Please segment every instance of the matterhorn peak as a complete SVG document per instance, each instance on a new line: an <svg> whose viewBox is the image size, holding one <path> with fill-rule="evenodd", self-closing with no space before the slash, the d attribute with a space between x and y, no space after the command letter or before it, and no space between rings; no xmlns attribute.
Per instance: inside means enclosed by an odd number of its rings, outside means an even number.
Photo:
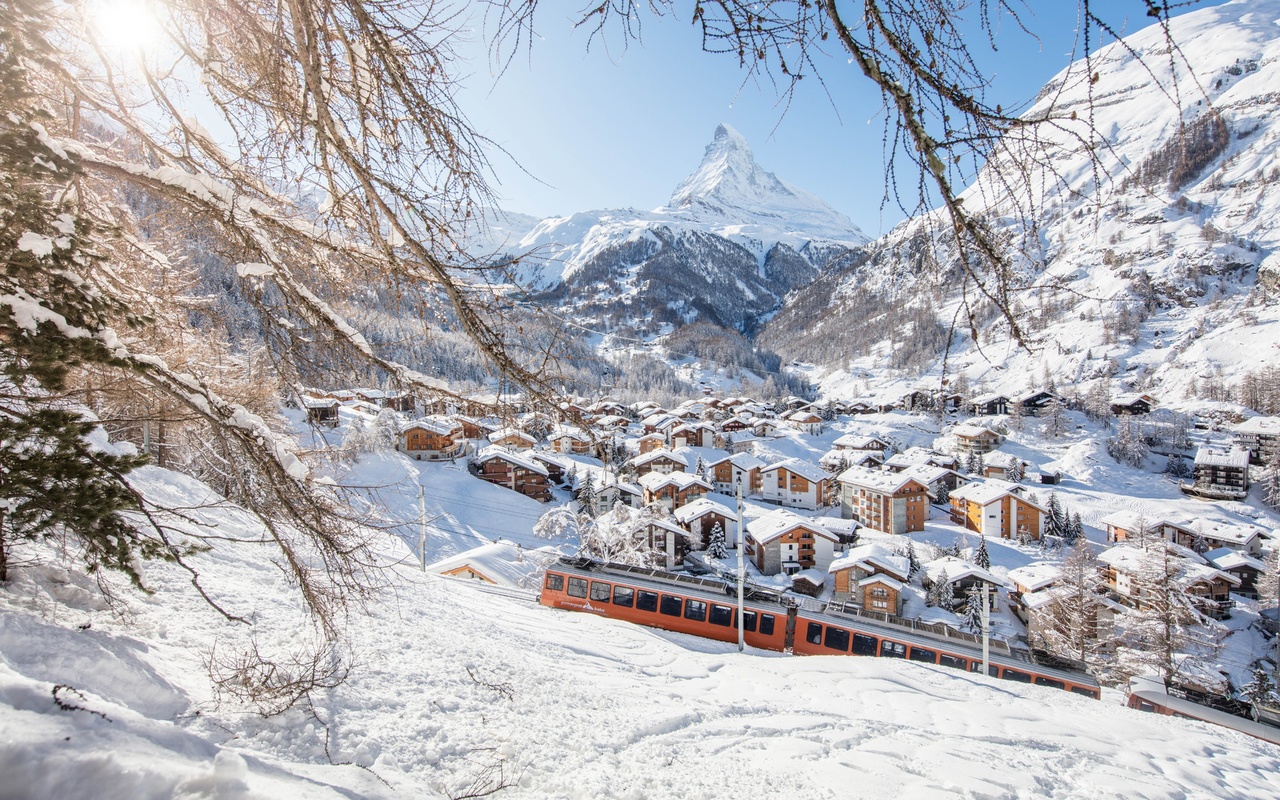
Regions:
<svg viewBox="0 0 1280 800"><path fill-rule="evenodd" d="M665 208L659 209L660 213L691 214L710 223L721 222L754 224L770 219L770 224L784 230L838 240L862 241L866 238L846 216L833 209L817 196L788 184L758 165L745 138L729 124L721 123L716 127L712 141L706 146L700 166L679 184Z"/></svg>

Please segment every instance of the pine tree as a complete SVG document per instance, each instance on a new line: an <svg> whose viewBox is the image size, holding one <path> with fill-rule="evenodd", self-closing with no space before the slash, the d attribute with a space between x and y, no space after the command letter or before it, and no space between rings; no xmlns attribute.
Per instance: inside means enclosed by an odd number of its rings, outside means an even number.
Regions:
<svg viewBox="0 0 1280 800"><path fill-rule="evenodd" d="M1024 462L1017 458L1013 458L1010 462L1008 469L1007 467L1005 478L1009 481L1015 483L1021 483L1025 476L1025 466Z"/></svg>
<svg viewBox="0 0 1280 800"><path fill-rule="evenodd" d="M1278 693L1270 672L1262 667L1256 665L1252 668L1250 681L1240 688L1239 697L1246 701L1268 704L1280 704L1280 693Z"/></svg>
<svg viewBox="0 0 1280 800"><path fill-rule="evenodd" d="M929 606L949 608L948 597L952 590L945 566L939 572L937 578L932 580L926 591L926 602Z"/></svg>
<svg viewBox="0 0 1280 800"><path fill-rule="evenodd" d="M949 504L950 496L950 491L945 483L939 483L939 484L935 493L935 504L945 506Z"/></svg>
<svg viewBox="0 0 1280 800"><path fill-rule="evenodd" d="M984 534L980 539L980 543L974 558L975 565L985 570L989 570L991 566L990 558Z"/></svg>
<svg viewBox="0 0 1280 800"><path fill-rule="evenodd" d="M1184 457L1179 453L1169 454L1164 472L1165 475L1174 480L1180 480L1190 475L1191 471Z"/></svg>
<svg viewBox="0 0 1280 800"><path fill-rule="evenodd" d="M907 573L908 581L912 581L920 572L922 567L915 550L913 540L908 539L904 556L907 558Z"/></svg>
<svg viewBox="0 0 1280 800"><path fill-rule="evenodd" d="M965 464L965 470L967 474L974 475L980 475L984 469L982 455L975 451L971 451L966 455Z"/></svg>
<svg viewBox="0 0 1280 800"><path fill-rule="evenodd" d="M87 439L99 426L65 396L72 368L89 365L122 366L108 342L115 338L109 323L112 317L133 325L142 323L118 301L99 292L83 278L104 260L94 242L110 234L80 214L74 187L83 174L75 160L40 136L48 117L29 81L28 66L41 63L52 54L38 22L47 5L35 2L31 8L4 7L6 18L0 30L0 265L0 368L5 384L0 400L0 579L7 580L11 553L16 545L66 533L90 571L105 567L122 571L140 585L134 559L168 552L158 540L143 537L121 514L139 507L139 499L127 482L126 474L145 461L144 457L107 453Z"/></svg>
<svg viewBox="0 0 1280 800"><path fill-rule="evenodd" d="M977 587L973 587L968 591L961 617L963 627L973 633L978 634L982 633L983 606L982 593Z"/></svg>
<svg viewBox="0 0 1280 800"><path fill-rule="evenodd" d="M1051 492L1048 499L1045 523L1045 534L1053 537L1064 538L1068 537L1069 518L1060 503L1055 492Z"/></svg>
<svg viewBox="0 0 1280 800"><path fill-rule="evenodd" d="M1056 397L1049 400L1044 407L1043 416L1043 427L1044 435L1050 438L1058 438L1065 434L1066 426L1066 412L1065 407L1061 400Z"/></svg>
<svg viewBox="0 0 1280 800"><path fill-rule="evenodd" d="M1080 514L1077 512L1072 515L1070 524L1067 529L1063 542L1066 546L1071 547L1084 538L1084 529Z"/></svg>
<svg viewBox="0 0 1280 800"><path fill-rule="evenodd" d="M723 559L727 557L725 534L721 523L717 521L711 530L707 553L710 558L717 559Z"/></svg>
<svg viewBox="0 0 1280 800"><path fill-rule="evenodd" d="M583 512L591 517L595 517L595 501L597 493L594 478L592 474L588 472L583 477L579 484L576 494L577 499Z"/></svg>

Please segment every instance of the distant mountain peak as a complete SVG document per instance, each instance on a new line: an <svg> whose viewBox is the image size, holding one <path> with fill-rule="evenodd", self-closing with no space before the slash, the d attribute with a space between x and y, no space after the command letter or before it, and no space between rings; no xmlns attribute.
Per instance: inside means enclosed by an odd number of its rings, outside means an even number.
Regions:
<svg viewBox="0 0 1280 800"><path fill-rule="evenodd" d="M662 212L681 215L691 215L709 222L754 222L769 220L784 229L824 238L861 241L866 238L849 219L815 195L788 184L757 164L747 140L729 124L721 123L716 127L712 140L706 147L700 166L678 185Z"/></svg>

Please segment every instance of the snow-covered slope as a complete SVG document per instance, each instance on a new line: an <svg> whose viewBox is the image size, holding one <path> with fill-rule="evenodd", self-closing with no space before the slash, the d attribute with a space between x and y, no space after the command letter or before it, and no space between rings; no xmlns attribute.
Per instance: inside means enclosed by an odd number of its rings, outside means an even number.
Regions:
<svg viewBox="0 0 1280 800"><path fill-rule="evenodd" d="M518 282L538 293L542 302L570 307L604 325L633 322L657 314L660 321L675 324L700 319L742 330L749 330L791 290L808 283L832 260L867 241L855 224L816 196L790 185L759 166L744 138L727 125L719 125L699 167L678 185L668 205L649 211L629 209L587 211L540 221L509 251L523 255Z"/></svg>
<svg viewBox="0 0 1280 800"><path fill-rule="evenodd" d="M389 536L381 553L393 566L387 591L366 610L353 609L348 628L356 661L344 684L312 694L312 706L263 719L226 696L220 705L209 688L207 663L229 658L253 638L268 655L296 652L312 638L290 586L257 539L264 533L234 509L209 506L211 491L189 479L149 467L137 477L146 493L186 505L226 536L190 559L206 588L226 611L253 619L252 628L219 617L193 592L189 574L171 564L147 563L143 573L155 596L121 588L114 607L107 607L92 580L56 564L27 570L0 597L0 799L248 798L455 797L510 784L499 796L536 798L865 797L1262 798L1280 794L1280 751L1234 732L1128 710L1111 695L1102 701L895 660L738 653L730 646L543 607L419 572L399 541Z"/></svg>
<svg viewBox="0 0 1280 800"><path fill-rule="evenodd" d="M1055 108L1064 122L1042 134L1043 158L1031 158L1024 144L1011 141L966 193L966 208L984 210L1018 247L1015 297L1026 328L1044 347L1031 355L1008 345L1007 327L979 314L982 353L962 329L954 340L949 370L963 369L995 390L1019 390L1047 367L1060 383L1088 381L1119 368L1125 380L1172 399L1193 394L1196 383L1224 374L1229 381L1280 356L1280 307L1276 304L1280 260L1280 1L1241 0L1175 17L1169 25L1174 51L1160 27L1147 28L1065 70L1045 87L1029 115ZM868 288L898 300L904 308L924 309L947 326L961 307L958 275L947 266L952 255L937 214L904 224L876 244L867 264L800 294L793 309L783 309L764 336L765 343L791 357L813 353L825 341L865 325ZM889 322L844 352L878 353L855 368L882 368L885 354L913 336ZM929 269L928 242L937 242L941 269ZM832 390L850 373L827 374ZM844 365L827 357L830 368Z"/></svg>

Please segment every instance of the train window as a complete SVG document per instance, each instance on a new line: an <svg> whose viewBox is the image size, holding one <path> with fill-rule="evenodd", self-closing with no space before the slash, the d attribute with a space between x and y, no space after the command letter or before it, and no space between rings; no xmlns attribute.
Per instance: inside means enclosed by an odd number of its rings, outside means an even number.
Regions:
<svg viewBox="0 0 1280 800"><path fill-rule="evenodd" d="M626 607L632 607L634 603L635 590L629 587L619 585L615 585L613 592L613 604Z"/></svg>
<svg viewBox="0 0 1280 800"><path fill-rule="evenodd" d="M968 670L968 663L966 659L953 656L944 653L939 655L939 665L962 670Z"/></svg>
<svg viewBox="0 0 1280 800"><path fill-rule="evenodd" d="M1156 711L1156 707L1153 703L1143 700L1139 700L1138 710L1145 712L1153 713Z"/></svg>
<svg viewBox="0 0 1280 800"><path fill-rule="evenodd" d="M1036 676L1033 682L1037 685L1046 686L1058 689L1065 689L1065 682L1041 676Z"/></svg>
<svg viewBox="0 0 1280 800"><path fill-rule="evenodd" d="M872 656L876 655L878 647L877 639L875 637L854 633L852 639L852 652L857 655Z"/></svg>
<svg viewBox="0 0 1280 800"><path fill-rule="evenodd" d="M685 618L696 621L705 621L707 610L707 603L698 600L688 599L685 605L685 610L684 614Z"/></svg>
<svg viewBox="0 0 1280 800"><path fill-rule="evenodd" d="M709 623L727 627L733 625L735 621L735 610L729 607L712 604L710 611Z"/></svg>
<svg viewBox="0 0 1280 800"><path fill-rule="evenodd" d="M1006 680L1027 683L1031 683L1032 677L1030 674L1009 668L1005 668L1002 673L1001 677Z"/></svg>
<svg viewBox="0 0 1280 800"><path fill-rule="evenodd" d="M887 640L881 640L880 657L902 658L906 658L906 647L905 645Z"/></svg>
<svg viewBox="0 0 1280 800"><path fill-rule="evenodd" d="M760 616L759 629L760 634L766 636L771 636L774 632L774 615L763 614Z"/></svg>
<svg viewBox="0 0 1280 800"><path fill-rule="evenodd" d="M607 583L592 581L590 587L590 599L596 601L609 602L611 596L612 588L611 584Z"/></svg>
<svg viewBox="0 0 1280 800"><path fill-rule="evenodd" d="M582 578L570 577L568 580L568 585L567 594L573 597L583 598L587 597L588 585L588 581Z"/></svg>
<svg viewBox="0 0 1280 800"><path fill-rule="evenodd" d="M745 610L743 616L743 630L747 632L755 632L757 627L757 612Z"/></svg>
<svg viewBox="0 0 1280 800"><path fill-rule="evenodd" d="M806 640L811 644L822 644L822 633L823 627L820 623L810 622L807 627Z"/></svg>
<svg viewBox="0 0 1280 800"><path fill-rule="evenodd" d="M658 604L658 593L640 590L638 590L636 600L636 606L637 610L653 612L657 610Z"/></svg>
<svg viewBox="0 0 1280 800"><path fill-rule="evenodd" d="M1070 689L1071 692L1095 699L1099 699L1100 696L1098 691L1090 688L1077 686L1072 686Z"/></svg>
<svg viewBox="0 0 1280 800"><path fill-rule="evenodd" d="M982 664L981 660L975 660L970 662L969 671L972 673L978 673L982 671ZM997 677L999 673L999 669L996 665L988 663L988 676Z"/></svg>
<svg viewBox="0 0 1280 800"><path fill-rule="evenodd" d="M662 594L659 607L659 612L664 615L679 617L681 615L683 604L683 598L677 596L663 595Z"/></svg>
<svg viewBox="0 0 1280 800"><path fill-rule="evenodd" d="M563 591L564 587L564 576L561 575L548 573L546 576L546 589L553 591Z"/></svg>
<svg viewBox="0 0 1280 800"><path fill-rule="evenodd" d="M912 646L910 650L909 659L911 660L925 663L936 664L938 659L938 655L936 651L920 647Z"/></svg>
<svg viewBox="0 0 1280 800"><path fill-rule="evenodd" d="M847 652L849 648L850 632L839 628L829 626L826 628L824 645L828 648L842 652Z"/></svg>

